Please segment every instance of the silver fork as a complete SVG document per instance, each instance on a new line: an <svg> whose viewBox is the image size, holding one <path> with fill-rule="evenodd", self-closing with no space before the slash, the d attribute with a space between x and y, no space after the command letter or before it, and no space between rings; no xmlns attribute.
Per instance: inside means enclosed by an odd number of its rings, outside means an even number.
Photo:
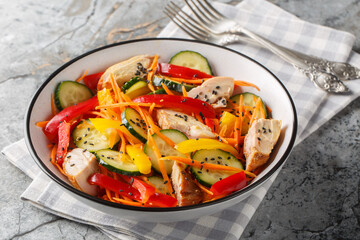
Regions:
<svg viewBox="0 0 360 240"><path fill-rule="evenodd" d="M355 76L360 77L360 71L346 63L337 63L334 68L332 62L330 62L298 53L282 47L278 46L271 42L239 26L239 24L231 20L227 19L213 8L207 1L189 0L184 0L200 21L196 20L187 14L180 8L172 2L165 8L165 13L182 29L191 36L198 40L209 41L221 45L227 45L231 43L242 42L250 42L264 45L285 60L292 64L311 79L314 84L325 91L339 93L348 91L347 87L343 84L339 78L351 79ZM246 33L252 39L244 37L241 33ZM351 71L346 71L350 68Z"/></svg>

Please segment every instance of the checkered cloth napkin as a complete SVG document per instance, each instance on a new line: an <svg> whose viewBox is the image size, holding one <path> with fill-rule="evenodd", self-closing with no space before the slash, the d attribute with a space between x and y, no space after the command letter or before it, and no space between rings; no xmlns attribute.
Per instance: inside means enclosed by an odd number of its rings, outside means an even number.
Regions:
<svg viewBox="0 0 360 240"><path fill-rule="evenodd" d="M66 191L48 178L36 165L29 154L23 140L4 148L3 152L13 164L34 180L21 197L22 200L27 201L44 210L68 219L95 226L113 239L238 239L276 177L277 173L247 199L230 208L212 215L186 221L170 223L148 223L131 221L107 215L87 206L75 199ZM215 7L229 17L237 20L247 28L266 38L291 49L336 61L347 61L360 67L360 55L351 51L354 41L354 36L348 33L305 22L270 3L263 0L246 0L235 7L214 2ZM228 46L253 58L269 68L286 86L295 102L299 121L297 144L322 125L353 100L360 96L360 80L354 80L345 83L353 91L348 95L330 95L318 89L305 77L291 66L267 50L245 44L236 44ZM164 37L170 37L189 38L172 23L169 23L159 36Z"/></svg>

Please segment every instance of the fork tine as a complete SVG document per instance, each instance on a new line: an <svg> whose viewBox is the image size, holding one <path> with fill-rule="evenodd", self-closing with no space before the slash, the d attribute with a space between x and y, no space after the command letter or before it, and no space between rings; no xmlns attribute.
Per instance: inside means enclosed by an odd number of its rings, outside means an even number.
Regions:
<svg viewBox="0 0 360 240"><path fill-rule="evenodd" d="M171 4L174 9L175 7L175 11L177 11L177 15L181 17L185 21L192 26L197 29L197 30L202 32L203 34L208 35L209 30L211 32L212 30L210 29L205 25L200 22L197 21L192 17L185 12L178 6L173 2L169 2L171 3L167 5L169 6Z"/></svg>
<svg viewBox="0 0 360 240"><path fill-rule="evenodd" d="M204 28L197 22L191 17L184 12L175 4L171 2L173 4L173 8L170 8L169 4L165 9L169 12L176 16L177 19L183 21L181 22L189 27L187 28L192 28L193 30L198 32L206 37L208 35L207 31L208 30ZM176 9L173 9L174 8Z"/></svg>
<svg viewBox="0 0 360 240"><path fill-rule="evenodd" d="M178 15L172 10L168 8L165 8L164 13L178 26L185 32L192 37L196 39L203 40L204 40L206 39L206 35L201 34L188 26L189 25L186 25L182 19L178 17Z"/></svg>
<svg viewBox="0 0 360 240"><path fill-rule="evenodd" d="M195 15L200 22L201 22L205 25L211 25L212 23L207 16L202 14L201 10L195 10L199 8L192 2L195 7L195 8L190 4L188 0L185 0L185 2L186 4Z"/></svg>
<svg viewBox="0 0 360 240"><path fill-rule="evenodd" d="M212 14L217 16L217 17L219 20L224 18L224 15L223 15L218 11L206 0L203 1L206 6L206 7L203 8L206 8L207 7L208 10L211 10Z"/></svg>
<svg viewBox="0 0 360 240"><path fill-rule="evenodd" d="M213 21L220 20L224 17L218 17L220 13L219 12L215 10L217 12L210 11L215 9L205 0L206 4L206 7L203 2L204 1L196 0L191 0L193 3L194 5L196 1L197 3L197 5L201 7L203 11L205 11L208 15L209 16L214 19L211 20Z"/></svg>

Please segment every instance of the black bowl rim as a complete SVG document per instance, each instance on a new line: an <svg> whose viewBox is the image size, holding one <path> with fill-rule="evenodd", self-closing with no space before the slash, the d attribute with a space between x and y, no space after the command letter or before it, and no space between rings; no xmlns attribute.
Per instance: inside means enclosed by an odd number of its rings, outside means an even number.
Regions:
<svg viewBox="0 0 360 240"><path fill-rule="evenodd" d="M195 40L176 38L143 38L145 39L140 39L125 41L108 45L94 49L74 58L60 67L49 76L41 85L32 98L25 115L25 136L26 144L32 156L37 164L45 174L61 186L73 193L87 199L101 204L110 207L135 211L140 212L174 212L195 209L212 206L232 199L244 194L257 187L270 178L274 172L276 172L285 161L289 155L294 145L297 132L297 117L295 105L288 91L282 82L267 68L255 60L248 56L229 48L211 43ZM152 208L123 205L104 200L87 194L69 185L58 177L49 169L45 165L37 154L32 143L30 136L30 117L36 100L41 92L52 79L63 70L75 62L87 56L99 51L113 47L144 41L178 41L193 42L199 44L209 45L215 47L221 48L227 51L230 51L248 59L264 69L274 77L280 84L287 95L293 110L293 118L294 118L292 135L288 146L284 154L275 166L265 175L259 180L251 184L247 187L239 191L233 193L225 197L209 202L188 206L164 208Z"/></svg>

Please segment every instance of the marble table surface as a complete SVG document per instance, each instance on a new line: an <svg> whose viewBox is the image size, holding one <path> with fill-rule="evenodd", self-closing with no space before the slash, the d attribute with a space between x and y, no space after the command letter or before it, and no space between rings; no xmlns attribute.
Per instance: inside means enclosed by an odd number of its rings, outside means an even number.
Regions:
<svg viewBox="0 0 360 240"><path fill-rule="evenodd" d="M162 12L166 0L133 0L129 1L66 0L62 1L48 0L25 1L15 0L9 1L1 0L0 5L0 28L2 32L0 43L0 122L5 125L1 128L0 141L0 149L23 138L23 119L26 108L33 94L50 73L72 58L88 50L111 43L131 39L156 36L169 21ZM295 148L289 159L244 232L240 239L360 239L360 101L357 99ZM27 203L22 202L18 197L32 181L0 155L0 239L106 239L107 237L93 227L73 222L41 211ZM269 0L282 8L308 21L351 32L358 38L353 50L360 52L360 3L356 0ZM233 5L238 1L224 1ZM176 3L183 4L180 0Z"/></svg>

